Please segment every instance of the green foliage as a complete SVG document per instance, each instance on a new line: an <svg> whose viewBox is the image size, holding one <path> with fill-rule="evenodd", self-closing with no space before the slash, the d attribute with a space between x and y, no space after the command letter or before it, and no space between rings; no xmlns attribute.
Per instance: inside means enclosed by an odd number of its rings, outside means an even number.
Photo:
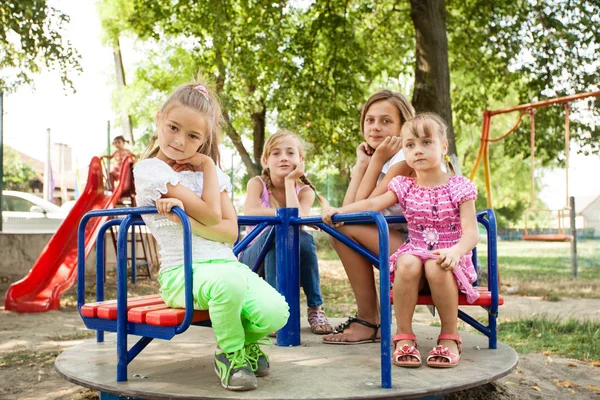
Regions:
<svg viewBox="0 0 600 400"><path fill-rule="evenodd" d="M8 91L13 90L20 85L31 82L33 74L40 72L43 67L58 68L63 85L73 87L69 74L70 70L81 71L79 63L80 57L69 41L63 39L63 28L69 21L69 17L56 8L49 6L45 0L3 0L0 4L0 70L4 71L0 77L0 91Z"/></svg>
<svg viewBox="0 0 600 400"><path fill-rule="evenodd" d="M298 132L313 147L309 159L309 170L325 170L333 181L344 182L355 157L355 148L362 139L358 124L361 103L374 91L383 87L410 93L416 41L409 4L392 1L353 0L345 2L294 2L255 0L210 0L199 2L160 0L103 0L98 5L108 37L123 34L135 35L147 56L139 65L129 88L115 95L115 104L133 116L135 125L146 137L152 133L154 117L160 103L177 84L193 79L198 69L213 79L226 111L226 132L252 175L257 170L259 150L248 147L251 139L258 148L262 145L261 136L275 125ZM600 42L599 24L600 4L581 0L558 2L447 0L448 42L455 138L462 160L462 170L467 174L474 163L479 142L483 109L500 109L545 98L598 89L597 80L598 63L594 50ZM515 133L491 148L494 201L502 225L516 223L529 205L529 122L526 116ZM564 161L563 108L556 106L540 110L536 115L536 166L561 165ZM600 141L600 130L582 124L579 117L571 119L572 139L596 152ZM494 117L491 137L500 137L512 127L518 114ZM590 102L588 111L580 102L572 107L581 114L594 115L600 107L600 102ZM479 175L476 180L481 192L478 207L485 203L482 179ZM314 178L323 192L325 175ZM261 122L261 115L266 115L267 123ZM543 206L535 199L533 206Z"/></svg>
<svg viewBox="0 0 600 400"><path fill-rule="evenodd" d="M29 165L22 162L17 153L9 147L5 146L3 156L3 188L6 190L12 190L29 192L31 189L30 184L34 181L40 179L38 172Z"/></svg>

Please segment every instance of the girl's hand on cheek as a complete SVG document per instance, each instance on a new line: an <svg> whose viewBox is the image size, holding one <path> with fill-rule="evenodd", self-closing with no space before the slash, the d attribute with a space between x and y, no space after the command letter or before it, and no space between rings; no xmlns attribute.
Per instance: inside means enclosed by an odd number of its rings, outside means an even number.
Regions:
<svg viewBox="0 0 600 400"><path fill-rule="evenodd" d="M295 181L305 174L305 165L304 161L300 161L294 168L286 177L285 179L291 180Z"/></svg>
<svg viewBox="0 0 600 400"><path fill-rule="evenodd" d="M196 153L188 158L176 161L178 165L187 164L191 167L193 171L198 172L203 171L208 162L214 165L214 161L208 156L200 153Z"/></svg>
<svg viewBox="0 0 600 400"><path fill-rule="evenodd" d="M402 146L402 142L400 137L394 136L389 136L384 139L384 141L375 149L373 157L377 158L381 161L386 162L390 159L401 150Z"/></svg>
<svg viewBox="0 0 600 400"><path fill-rule="evenodd" d="M175 172L188 171L194 171L194 167L190 164L189 163L183 164L179 164L174 160L168 160L166 164L170 165Z"/></svg>
<svg viewBox="0 0 600 400"><path fill-rule="evenodd" d="M372 154L373 156L374 149L365 142L363 142L358 146L356 151L357 157L357 162L363 162L367 163L370 161Z"/></svg>

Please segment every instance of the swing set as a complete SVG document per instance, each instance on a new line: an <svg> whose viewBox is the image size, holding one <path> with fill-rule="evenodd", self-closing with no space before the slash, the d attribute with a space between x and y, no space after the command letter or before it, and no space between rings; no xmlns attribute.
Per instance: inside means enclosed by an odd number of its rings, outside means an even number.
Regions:
<svg viewBox="0 0 600 400"><path fill-rule="evenodd" d="M484 165L484 174L487 204L488 208L493 208L491 185L491 175L489 157L489 144L503 140L516 130L525 114L528 114L530 122L530 161L531 165L530 184L530 203L524 214L525 224L524 240L548 241L573 241L573 235L565 234L565 217L570 216L572 223L571 231L575 232L574 220L575 216L574 200L569 198L569 179L570 121L569 116L571 102L591 97L600 97L600 91L596 91L540 101L500 110L484 110L481 140L477 158L469 177L473 181L482 160ZM565 184L566 202L563 208L556 210L534 208L535 192L535 112L539 108L548 106L561 103L565 111L565 175L566 179ZM532 212L556 212L558 219L558 234L529 234L527 224L529 216ZM505 134L497 138L490 138L491 117L512 112L520 112L519 116L513 127Z"/></svg>

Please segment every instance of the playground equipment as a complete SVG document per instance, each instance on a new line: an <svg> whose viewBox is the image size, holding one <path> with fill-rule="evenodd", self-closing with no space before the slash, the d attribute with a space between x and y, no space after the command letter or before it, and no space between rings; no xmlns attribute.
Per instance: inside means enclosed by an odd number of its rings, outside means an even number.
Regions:
<svg viewBox="0 0 600 400"><path fill-rule="evenodd" d="M24 278L12 284L7 291L5 297L5 309L25 313L41 312L59 309L59 302L61 295L75 283L77 276L77 228L83 215L90 210L114 208L124 192L129 191L132 182L130 173L132 161L128 156L123 162L119 183L112 193L106 193L105 188L101 160L95 156L90 163L87 183L84 190L67 217L50 240L29 272ZM84 260L92 249L96 240L98 230L106 218L97 220L88 226L85 232L85 250L83 256Z"/></svg>
<svg viewBox="0 0 600 400"><path fill-rule="evenodd" d="M280 371L274 380L262 378L266 385L252 398L326 398L329 392L337 398L438 398L443 394L480 385L508 374L516 366L517 355L511 348L496 341L496 321L498 306L503 303L498 291L494 212L490 210L478 213L478 221L488 230L488 283L477 305L489 311L489 325L485 326L461 311L460 317L485 335L462 334L468 343L462 356L464 361L456 371L463 371L444 380L433 369L421 368L422 374L407 379L406 370L391 367L391 314L390 305L388 224L381 214L373 212L337 215L334 222L355 223L375 223L378 228L381 257L377 257L321 221L320 217L298 217L298 209L278 208L276 217L239 217L239 224L257 226L233 248L236 255L266 228L274 227L277 257L277 287L290 306L290 317L287 324L277 333L277 347L270 349L272 368ZM191 230L185 213L179 208L172 209L182 221L184 238L184 263L186 309L171 309L156 295L127 299L127 231L133 225L142 224L141 215L156 212L155 206L90 211L83 218L79 227L80 253L84 252L86 226L93 219L122 216L126 218L109 220L100 228L97 248L96 303L85 303L85 269L83 257L79 257L78 306L86 327L97 330L97 342L87 341L66 351L57 358L56 367L59 374L69 381L101 391L101 398L230 398L236 395L222 389L212 374L214 340L208 329L188 330L190 325L210 326L207 312L193 310L192 301ZM349 245L376 265L384 266L380 271L381 329L380 358L375 350L378 344L356 346L348 353L338 346L322 345L319 337L310 334L300 345L299 228L303 225L315 225ZM117 300L104 301L103 258L104 232L114 225L119 225L117 279ZM415 327L423 339L421 345L433 345L435 327ZM144 355L130 366L136 372L128 371L128 364L144 350ZM134 335L142 337L129 349L128 342ZM381 389L372 386L379 373L381 377ZM168 340L154 346L148 346L155 338ZM105 343L104 331L116 332L116 338L112 334ZM392 373L400 384L392 388ZM392 217L389 222L400 222L403 217ZM315 393L313 397L306 397L307 390ZM432 299L420 299L425 305ZM474 251L474 260L477 267L477 255ZM338 366L343 359L344 369Z"/></svg>
<svg viewBox="0 0 600 400"><path fill-rule="evenodd" d="M570 111L570 102L590 97L600 97L600 92L590 92L536 102L500 110L484 110L480 145L476 161L469 177L472 181L474 179L482 159L484 164L484 174L487 202L488 208L493 208L491 185L491 175L489 159L489 144L503 140L516 130L525 114L529 114L530 124L530 161L531 165L530 188L530 204L525 213L525 229L524 240L565 241L574 240L575 226L571 226L572 233L568 236L565 232L564 219L567 214L573 222L575 209L569 196L569 182L568 175L569 171L570 127L569 115ZM565 193L565 206L558 210L537 209L533 207L535 196L535 116L536 109L554 104L562 104L565 111L565 172L566 176ZM527 221L530 213L539 211L544 212L551 212L556 211L558 219L558 234L546 235L531 235L528 231ZM520 111L518 119L512 128L505 134L497 138L490 138L490 129L492 116Z"/></svg>

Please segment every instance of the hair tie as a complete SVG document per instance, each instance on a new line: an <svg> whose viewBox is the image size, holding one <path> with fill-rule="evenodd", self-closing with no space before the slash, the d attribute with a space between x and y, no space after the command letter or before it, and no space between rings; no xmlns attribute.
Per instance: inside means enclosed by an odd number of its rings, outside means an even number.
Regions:
<svg viewBox="0 0 600 400"><path fill-rule="evenodd" d="M196 90L202 94L208 102L209 99L208 96L209 93L207 89L204 85L200 84L201 85L196 85L194 88L194 90Z"/></svg>
<svg viewBox="0 0 600 400"><path fill-rule="evenodd" d="M448 163L450 162L450 158L446 153L444 156L445 161Z"/></svg>
<svg viewBox="0 0 600 400"><path fill-rule="evenodd" d="M271 190L267 190L268 194L271 195L272 195L272 191Z"/></svg>

